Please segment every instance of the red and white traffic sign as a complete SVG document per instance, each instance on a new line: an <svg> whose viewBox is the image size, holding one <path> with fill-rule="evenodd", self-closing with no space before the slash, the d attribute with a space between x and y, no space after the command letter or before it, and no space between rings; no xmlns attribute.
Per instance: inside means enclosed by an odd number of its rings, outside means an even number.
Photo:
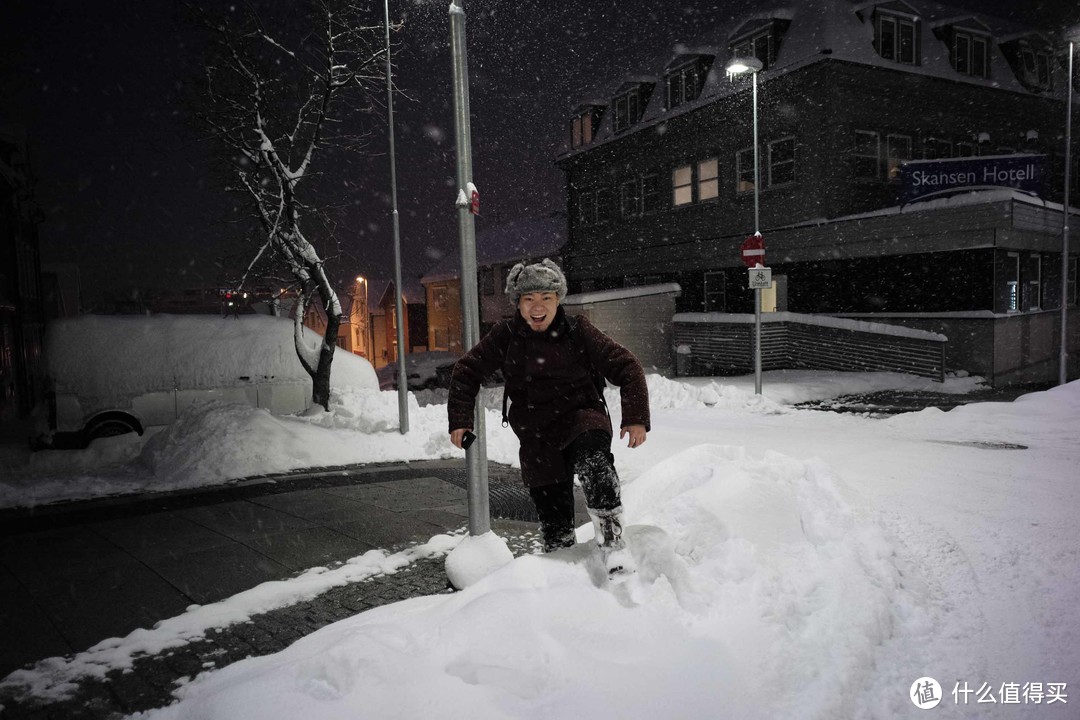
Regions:
<svg viewBox="0 0 1080 720"><path fill-rule="evenodd" d="M756 233L745 239L741 246L741 257L745 265L749 268L753 268L759 265L765 267L765 250L764 237Z"/></svg>

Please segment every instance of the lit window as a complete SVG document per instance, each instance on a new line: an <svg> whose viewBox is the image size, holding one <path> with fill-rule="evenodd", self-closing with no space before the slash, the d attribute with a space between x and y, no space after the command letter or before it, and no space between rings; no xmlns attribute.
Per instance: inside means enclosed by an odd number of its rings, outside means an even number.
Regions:
<svg viewBox="0 0 1080 720"><path fill-rule="evenodd" d="M688 165L674 169L672 173L673 199L673 206L679 206L688 204L692 202L692 166Z"/></svg>
<svg viewBox="0 0 1080 720"><path fill-rule="evenodd" d="M718 195L718 158L709 158L698 163L698 200L702 201L716 198Z"/></svg>
<svg viewBox="0 0 1080 720"><path fill-rule="evenodd" d="M794 136L769 143L768 149L769 175L768 184L772 186L787 184L795 181L795 141Z"/></svg>
<svg viewBox="0 0 1080 720"><path fill-rule="evenodd" d="M854 174L856 178L875 179L880 178L880 138L877 132L861 130L855 130L853 155L854 161Z"/></svg>

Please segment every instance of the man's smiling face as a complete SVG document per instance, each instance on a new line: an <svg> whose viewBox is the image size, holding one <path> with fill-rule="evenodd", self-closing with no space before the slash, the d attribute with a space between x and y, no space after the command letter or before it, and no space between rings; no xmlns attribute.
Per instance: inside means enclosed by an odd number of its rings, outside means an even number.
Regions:
<svg viewBox="0 0 1080 720"><path fill-rule="evenodd" d="M546 331L554 320L559 302L558 295L553 292L534 292L524 294L520 297L518 305L520 313L533 331L540 332Z"/></svg>

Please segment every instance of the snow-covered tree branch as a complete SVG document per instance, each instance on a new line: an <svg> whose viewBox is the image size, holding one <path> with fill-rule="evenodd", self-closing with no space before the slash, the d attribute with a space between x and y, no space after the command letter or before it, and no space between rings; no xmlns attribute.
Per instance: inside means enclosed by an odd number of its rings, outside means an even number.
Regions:
<svg viewBox="0 0 1080 720"><path fill-rule="evenodd" d="M260 3L250 0L229 5L188 6L191 16L205 30L208 41L204 78L199 87L196 115L218 145L230 176L225 186L242 198L251 218L252 259L241 279L241 284L264 272L287 273L298 301L295 310L297 355L313 379L313 402L328 407L331 364L343 310L316 245L334 241L326 223L315 223L323 211L341 201L326 189L343 183L314 182L314 176L330 174L337 156L364 148L365 126L385 89L384 31L376 8L351 0L315 0L292 3ZM319 302L328 324L323 341L313 353L304 339L303 319L311 302Z"/></svg>

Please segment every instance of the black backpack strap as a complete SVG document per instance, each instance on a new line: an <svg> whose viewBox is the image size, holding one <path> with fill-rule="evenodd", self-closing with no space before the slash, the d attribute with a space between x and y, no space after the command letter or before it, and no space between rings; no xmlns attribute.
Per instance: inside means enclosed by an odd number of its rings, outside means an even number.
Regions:
<svg viewBox="0 0 1080 720"><path fill-rule="evenodd" d="M502 427L508 427L509 423L508 418L508 404L509 402L506 387L506 382L508 375L507 370L508 360L510 356L512 347L517 336L513 329L511 322L507 320L507 324L510 336L503 359L503 377L504 389L502 407Z"/></svg>

